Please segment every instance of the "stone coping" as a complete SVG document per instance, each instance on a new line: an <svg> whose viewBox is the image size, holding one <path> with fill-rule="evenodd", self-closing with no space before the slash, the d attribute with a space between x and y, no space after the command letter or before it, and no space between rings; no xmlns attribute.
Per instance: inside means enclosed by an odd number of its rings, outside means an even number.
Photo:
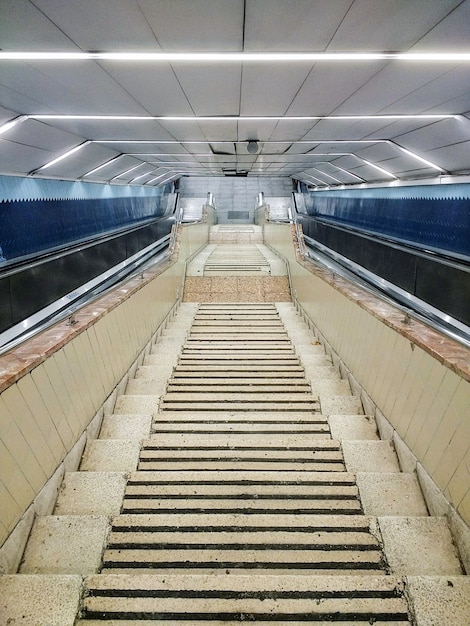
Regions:
<svg viewBox="0 0 470 626"><path fill-rule="evenodd" d="M68 320L60 322L0 357L0 393L26 375L43 362L52 354L58 351L75 337L83 332L165 271L172 265L177 255L177 250L173 257L157 268L145 270L143 277L136 277L74 313L75 324L71 324ZM470 350L421 322L413 319L407 319L399 309L359 287L304 258L299 250L294 226L292 232L297 262L306 269L326 282L336 290L413 343L430 354L444 365L466 380L470 382Z"/></svg>
<svg viewBox="0 0 470 626"><path fill-rule="evenodd" d="M69 318L64 320L26 341L0 357L0 393L26 375L77 336L88 329L112 310L117 307L165 271L173 264L175 255L171 258L155 268L146 269L142 275L131 279L127 282L80 309L73 315L74 323L70 323Z"/></svg>
<svg viewBox="0 0 470 626"><path fill-rule="evenodd" d="M451 338L428 326L423 322L407 317L399 308L388 302L326 269L318 265L312 260L307 260L301 253L298 245L295 227L291 227L297 262L310 272L323 280L340 293L357 304L376 318L406 338L413 344L419 347L464 379L470 382L470 350Z"/></svg>

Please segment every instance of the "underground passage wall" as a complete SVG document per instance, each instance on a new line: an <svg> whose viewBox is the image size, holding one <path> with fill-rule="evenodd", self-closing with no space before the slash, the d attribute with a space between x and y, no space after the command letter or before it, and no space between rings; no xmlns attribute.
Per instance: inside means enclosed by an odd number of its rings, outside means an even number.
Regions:
<svg viewBox="0 0 470 626"><path fill-rule="evenodd" d="M74 471L78 466L87 437L94 437L98 432L104 411L112 412L118 391L123 392L127 382L127 371L142 360L156 333L181 296L186 260L208 241L208 223L181 227L175 254L165 265L146 270L143 276L131 280L78 312L75 325L62 322L0 358L0 547L6 539L10 549L0 550L0 572L15 571L14 555L21 554L21 544L27 538L35 513L46 514L51 512L64 471Z"/></svg>
<svg viewBox="0 0 470 626"><path fill-rule="evenodd" d="M289 262L293 295L309 318L313 321L319 335L343 371L361 395L366 413L375 412L383 439L393 438L404 471L417 471L433 514L446 514L455 522L454 532L468 532L454 515L455 510L468 527L470 523L470 374L469 351L422 324L414 321L409 322L399 310L327 271L318 268L308 261L298 261L292 239L291 225L268 224L264 226L266 242L280 252Z"/></svg>
<svg viewBox="0 0 470 626"><path fill-rule="evenodd" d="M298 216L304 233L320 247L324 246L334 254L353 263L363 271L369 272L402 294L403 299L414 298L424 307L430 307L466 326L470 326L470 184L444 184L440 185L415 185L400 187L384 187L310 192L296 195L300 212Z"/></svg>

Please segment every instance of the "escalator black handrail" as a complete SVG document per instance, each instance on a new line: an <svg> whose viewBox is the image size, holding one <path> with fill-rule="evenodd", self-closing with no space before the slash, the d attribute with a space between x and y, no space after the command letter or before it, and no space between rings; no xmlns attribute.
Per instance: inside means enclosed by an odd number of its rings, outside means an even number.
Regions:
<svg viewBox="0 0 470 626"><path fill-rule="evenodd" d="M440 260L445 263L459 269L470 269L470 257L457 253L453 253L450 251L423 245L403 239L395 238L373 231L337 222L324 217L314 216L306 216L302 215L303 218L307 217L329 226L343 231L352 233L370 240L379 241L398 250L411 251L415 254L424 258L432 257L435 260Z"/></svg>
<svg viewBox="0 0 470 626"><path fill-rule="evenodd" d="M92 282L97 285L82 292L76 289L33 315L0 334L0 355L8 351L58 322L71 317L75 312L94 301L110 290L115 288L120 284L140 274L150 267L167 259L170 240L170 233L109 270L91 280L84 287Z"/></svg>
<svg viewBox="0 0 470 626"><path fill-rule="evenodd" d="M307 251L306 258L321 264L334 273L340 275L371 293L384 299L403 311L406 316L413 317L427 324L440 332L466 346L470 348L470 328L452 317L439 311L427 303L407 292L405 293L399 288L355 263L324 245L305 235L304 235ZM317 254L312 255L310 251L314 252L316 250Z"/></svg>
<svg viewBox="0 0 470 626"><path fill-rule="evenodd" d="M152 224L160 222L164 219L168 219L168 216L163 216L150 219L130 227L128 226L117 229L92 237L86 237L68 244L55 247L46 251L18 257L9 261L2 262L0 265L0 278L4 278L32 268L48 262L52 260L56 260L78 251L84 250L100 243L104 243L125 234L138 231Z"/></svg>

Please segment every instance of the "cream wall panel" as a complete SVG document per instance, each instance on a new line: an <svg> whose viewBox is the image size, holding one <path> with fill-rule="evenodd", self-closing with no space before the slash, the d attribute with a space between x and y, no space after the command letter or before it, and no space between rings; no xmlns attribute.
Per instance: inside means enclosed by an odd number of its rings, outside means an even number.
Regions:
<svg viewBox="0 0 470 626"><path fill-rule="evenodd" d="M2 518L2 525L7 533L11 532L15 526L19 517L23 514L23 509L15 500L7 488L0 482L0 497L2 504L1 516Z"/></svg>
<svg viewBox="0 0 470 626"><path fill-rule="evenodd" d="M130 281L129 286L140 288L117 306L113 303L119 290L97 301L94 306L97 316L108 309L104 315L94 320L92 304L88 312L90 325L16 382L0 394L0 547L46 482L56 470L81 436L106 399L110 395L162 323L181 293L186 259L207 242L209 223L182 227L179 240L179 257L165 271L148 282ZM119 291L124 297L124 290L131 288L126 286ZM83 312L76 315L78 321Z"/></svg>
<svg viewBox="0 0 470 626"><path fill-rule="evenodd" d="M60 416L56 416L56 423L58 427L61 438L66 445L66 451L70 450L76 440L78 432L78 417L77 410L72 400L68 386L64 377L66 373L61 371L56 359L54 355L44 362L44 366L52 386L56 393L60 405L62 409Z"/></svg>
<svg viewBox="0 0 470 626"><path fill-rule="evenodd" d="M3 395L3 399L8 410L14 418L5 434L1 438L14 458L18 460L19 466L22 468L29 456L30 449L35 451L39 458L44 450L47 456L42 460L42 470L38 468L40 475L46 476L51 460L52 454L49 446L37 423L27 405L17 384L7 389ZM17 415L21 416L20 420L15 419ZM10 486L7 485L12 493L16 497Z"/></svg>
<svg viewBox="0 0 470 626"><path fill-rule="evenodd" d="M296 261L290 226L265 224L265 239L289 261L293 293L316 327L400 436L445 496L457 510L466 522L470 524L470 383L434 358L430 353L416 345L354 301L354 287L349 298L320 277L310 272Z"/></svg>

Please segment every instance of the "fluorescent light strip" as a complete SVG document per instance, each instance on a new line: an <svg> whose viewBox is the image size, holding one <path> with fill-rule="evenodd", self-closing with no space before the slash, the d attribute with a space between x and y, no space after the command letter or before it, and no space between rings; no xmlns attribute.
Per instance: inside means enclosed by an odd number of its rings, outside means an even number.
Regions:
<svg viewBox="0 0 470 626"><path fill-rule="evenodd" d="M318 172L322 175L324 175L338 183L343 184L343 181L342 181L327 173L315 167L312 167L310 168Z"/></svg>
<svg viewBox="0 0 470 626"><path fill-rule="evenodd" d="M109 144L121 143L142 144L153 144L158 145L162 144L169 145L209 145L213 144L222 145L247 144L247 140L237 140L231 141L227 140L219 141L197 140L132 140L124 139L120 140L96 139L92 143ZM269 145L314 144L364 144L387 143L391 141L384 139L362 140L349 140L270 140L261 142L265 145Z"/></svg>
<svg viewBox="0 0 470 626"><path fill-rule="evenodd" d="M308 178L314 179L315 180L323 184L324 185L328 185L328 183L327 182L316 177L310 174L308 174L304 173L303 175Z"/></svg>
<svg viewBox="0 0 470 626"><path fill-rule="evenodd" d="M336 168L350 176L353 177L362 182L366 182L365 179L364 179L341 167L332 162L331 165Z"/></svg>
<svg viewBox="0 0 470 626"><path fill-rule="evenodd" d="M386 175L392 178L397 179L397 177L393 174L389 172L381 167L361 157L357 157L357 155L355 155L356 157L368 165L376 169Z"/></svg>
<svg viewBox="0 0 470 626"><path fill-rule="evenodd" d="M136 181L146 176L152 175L153 171L150 171L136 177L129 181L129 184L133 184Z"/></svg>
<svg viewBox="0 0 470 626"><path fill-rule="evenodd" d="M84 178L96 172L117 160L126 155L122 154L121 154L114 157L83 175L82 176L81 178Z"/></svg>
<svg viewBox="0 0 470 626"><path fill-rule="evenodd" d="M177 53L151 52L74 52L20 51L0 51L0 60L5 61L29 60L34 61L82 61L93 60L98 61L173 62L274 62L364 61L397 60L401 61L438 62L470 62L470 52L446 52L442 53L430 52L417 53L383 52L353 53L345 52L331 53L325 52L303 53L219 53L201 53L197 52Z"/></svg>
<svg viewBox="0 0 470 626"><path fill-rule="evenodd" d="M153 181L158 180L166 176L167 176L168 172L163 172L163 173L153 178L149 181L148 180L146 184L148 184Z"/></svg>
<svg viewBox="0 0 470 626"><path fill-rule="evenodd" d="M36 114L30 114L28 118L44 121L50 120L97 121L153 121L176 122L217 122L224 121L228 122L279 121L298 121L321 120L344 121L379 120L435 120L456 118L460 116L452 114L388 114L366 115L342 115L320 116L316 115L308 116L198 116L144 116L122 115L100 115Z"/></svg>
<svg viewBox="0 0 470 626"><path fill-rule="evenodd" d="M28 115L21 115L0 126L0 135L1 135L28 119Z"/></svg>
<svg viewBox="0 0 470 626"><path fill-rule="evenodd" d="M63 154L42 166L30 173L32 175L38 172L48 168L65 159L72 155L91 143L92 143L89 139Z"/></svg>
<svg viewBox="0 0 470 626"><path fill-rule="evenodd" d="M398 148L403 152L412 157L434 169L440 172L445 172L446 170L425 159L405 148L404 148L395 142L394 141L390 141L390 143Z"/></svg>
<svg viewBox="0 0 470 626"><path fill-rule="evenodd" d="M385 143L394 146L402 151L433 168L441 172L445 172L445 170L425 159L404 148L392 140L383 139L365 140L323 140L272 141L263 141L263 145L310 145L314 144L318 145L327 144L374 144ZM216 143L220 145L246 144L246 141L203 141L199 140L191 141L161 140L93 140L94 143L107 144L126 144L124 143L139 144L172 145L210 145ZM368 163L384 173L396 179L394 175L373 164ZM206 156L214 158L218 155L207 153L199 156ZM315 154L310 155L315 157ZM287 157L289 155L282 155Z"/></svg>
<svg viewBox="0 0 470 626"><path fill-rule="evenodd" d="M130 168L119 174L110 179L109 182L111 182L120 177L124 176L138 168L144 165L146 165L147 164L143 162L139 164Z"/></svg>
<svg viewBox="0 0 470 626"><path fill-rule="evenodd" d="M155 153L157 152L135 153L127 152L126 154L129 156L152 156L156 158L161 157L192 157L196 158L197 157L209 157L214 158L215 155L209 152L197 154L193 154L188 152L184 153Z"/></svg>
<svg viewBox="0 0 470 626"><path fill-rule="evenodd" d="M159 182L157 186L160 186L166 183L171 181L176 178L180 177L183 173L177 173Z"/></svg>

